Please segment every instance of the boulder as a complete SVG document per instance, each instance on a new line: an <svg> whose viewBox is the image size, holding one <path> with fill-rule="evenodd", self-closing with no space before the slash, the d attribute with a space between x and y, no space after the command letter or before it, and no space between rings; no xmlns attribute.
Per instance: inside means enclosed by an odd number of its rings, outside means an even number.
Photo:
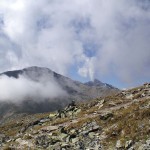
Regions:
<svg viewBox="0 0 150 150"><path fill-rule="evenodd" d="M150 140L149 138L146 142L147 145L150 146Z"/></svg>
<svg viewBox="0 0 150 150"><path fill-rule="evenodd" d="M105 103L105 99L104 99L100 100L101 101L97 104L100 105L101 105Z"/></svg>
<svg viewBox="0 0 150 150"><path fill-rule="evenodd" d="M121 140L117 140L116 145L117 150L119 150L124 148L124 146Z"/></svg>
<svg viewBox="0 0 150 150"><path fill-rule="evenodd" d="M52 142L51 138L46 135L41 135L37 137L36 136L35 143L36 145L43 148L46 148L52 144Z"/></svg>
<svg viewBox="0 0 150 150"><path fill-rule="evenodd" d="M133 141L131 140L127 141L126 140L125 147L127 149L131 148L132 144L133 146Z"/></svg>
<svg viewBox="0 0 150 150"><path fill-rule="evenodd" d="M42 119L41 118L40 123L44 123L50 121L50 119L44 118L46 119Z"/></svg>
<svg viewBox="0 0 150 150"><path fill-rule="evenodd" d="M41 128L41 131L46 132L50 132L56 130L58 130L58 126L48 126Z"/></svg>
<svg viewBox="0 0 150 150"><path fill-rule="evenodd" d="M71 138L71 142L74 144L78 142L79 140L79 138L77 137L72 139Z"/></svg>
<svg viewBox="0 0 150 150"><path fill-rule="evenodd" d="M55 113L51 113L50 112L49 117L51 119L57 116L56 115Z"/></svg>
<svg viewBox="0 0 150 150"><path fill-rule="evenodd" d="M0 145L1 145L7 141L8 139L9 141L9 137L5 136L5 134L0 134Z"/></svg>
<svg viewBox="0 0 150 150"><path fill-rule="evenodd" d="M126 97L127 99L131 99L132 101L133 97L133 94L127 94Z"/></svg>
<svg viewBox="0 0 150 150"><path fill-rule="evenodd" d="M63 141L66 141L66 139L68 135L69 134L61 133L59 135L59 139Z"/></svg>
<svg viewBox="0 0 150 150"><path fill-rule="evenodd" d="M101 120L107 120L108 118L112 118L113 116L113 114L108 112L107 113L101 114L100 117Z"/></svg>
<svg viewBox="0 0 150 150"><path fill-rule="evenodd" d="M71 147L69 144L62 142L64 143L61 143L61 150L63 149L64 150L65 150Z"/></svg>
<svg viewBox="0 0 150 150"><path fill-rule="evenodd" d="M17 140L16 138L16 143L17 141L19 145L26 145L30 147L33 147L33 144L30 142L26 140L24 140L20 138L18 138Z"/></svg>

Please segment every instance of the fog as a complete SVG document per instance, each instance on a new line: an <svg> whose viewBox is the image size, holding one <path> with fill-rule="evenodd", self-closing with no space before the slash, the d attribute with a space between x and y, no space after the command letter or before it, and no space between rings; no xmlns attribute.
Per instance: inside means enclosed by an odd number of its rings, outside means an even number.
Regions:
<svg viewBox="0 0 150 150"><path fill-rule="evenodd" d="M35 100L36 102L40 101L39 102L46 100L45 99L53 100L61 96L65 96L66 95L65 90L64 92L53 78L52 78L48 80L47 81L45 77L39 77L41 78L37 81L34 81L22 75L20 75L18 79L11 77L10 77L3 75L4 76L0 76L0 101L6 101L17 102L21 102L25 100Z"/></svg>

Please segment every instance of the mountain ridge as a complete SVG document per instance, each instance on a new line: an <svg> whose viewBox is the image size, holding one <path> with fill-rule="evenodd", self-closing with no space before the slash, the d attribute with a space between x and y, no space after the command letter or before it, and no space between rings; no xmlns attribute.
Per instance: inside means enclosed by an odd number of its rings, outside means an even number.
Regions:
<svg viewBox="0 0 150 150"><path fill-rule="evenodd" d="M0 111L0 116L4 116L4 114L9 114L10 112L10 106L12 106L11 111L12 112L14 107L14 111L18 113L18 112L23 113L38 113L57 110L62 108L69 104L72 100L79 101L85 101L95 98L108 95L120 91L116 88L112 87L106 85L106 86L95 85L91 86L85 84L78 81L75 81L69 78L59 74L47 68L46 68L34 66L32 67L25 68L21 70L8 71L0 74L1 77L6 76L9 78L14 78L17 80L19 80L21 76L22 76L31 81L34 81L34 83L41 83L43 87L44 87L46 83L51 84L51 81L57 84L57 85L67 94L62 96L51 98L44 99L46 98L44 98L37 101L37 98L29 97L22 101L18 104L11 101L6 103L0 102L0 107L2 111L4 112ZM12 88L13 88L13 85L8 85ZM37 93L42 92L41 90ZM100 80L99 83L101 83ZM44 91L45 93L45 88ZM8 110L6 109L9 108Z"/></svg>
<svg viewBox="0 0 150 150"><path fill-rule="evenodd" d="M56 77L64 76L63 75L60 74L55 72L56 71L52 71L51 69L45 67L31 66L32 67L22 68L24 69L19 69L15 70L7 71L0 73L0 77L2 75L7 75L5 76L17 78L20 76L18 75L22 75L24 71L33 70L43 69L48 71L55 74L53 75ZM84 83L83 84L90 86L107 86L118 89L118 88L115 87L107 83L104 83L99 80L100 79L95 78L94 80L91 80ZM75 80L73 81L77 82L82 83L82 82ZM63 77L70 79L71 79L71 78L65 76Z"/></svg>
<svg viewBox="0 0 150 150"><path fill-rule="evenodd" d="M143 85L132 89L124 90L120 91L119 93L104 97L100 97L92 100L80 103L72 103L61 110L58 110L53 112L33 114L17 114L8 118L2 123L0 123L0 132L1 130L0 139L0 148L5 150L8 149L33 149L50 150L48 149L59 150L63 149L70 150L82 150L86 149L105 150L146 150L150 149L150 132L149 127L150 105L150 82Z"/></svg>
<svg viewBox="0 0 150 150"><path fill-rule="evenodd" d="M111 88L116 88L117 90L117 88L109 84L101 82L100 80L96 79L92 80L94 81L89 81L84 83L85 85L92 86L107 86Z"/></svg>

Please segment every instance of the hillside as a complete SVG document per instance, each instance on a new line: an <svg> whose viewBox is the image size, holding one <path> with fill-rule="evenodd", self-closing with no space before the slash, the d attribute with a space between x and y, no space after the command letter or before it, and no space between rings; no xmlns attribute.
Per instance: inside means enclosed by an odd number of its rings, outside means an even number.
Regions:
<svg viewBox="0 0 150 150"><path fill-rule="evenodd" d="M6 116L7 117L15 113L38 113L52 111L57 110L63 108L69 104L72 100L81 101L83 101L102 96L110 95L109 94L118 92L119 90L116 88L103 83L99 85L94 85L95 83L93 82L93 86L88 85L77 81L75 81L69 78L59 74L47 68L37 67L30 67L21 70L17 70L5 72L1 74L0 75L0 80L3 80L3 78L8 82L3 85L5 86L9 86L9 91L5 91L6 98L9 94L10 96L6 99L0 99L0 116L1 118ZM4 93L1 90L0 96ZM17 85L14 84L17 83Z"/></svg>
<svg viewBox="0 0 150 150"><path fill-rule="evenodd" d="M5 122L0 125L0 143L1 149L5 150L12 149L24 149L57 150L124 150L149 150L150 148L150 107L150 84L148 82L142 86L127 90L122 91L116 94L112 94L111 96L101 97L84 102L76 103L73 102L62 110L52 112L48 113L41 113L33 115L21 114L16 115L12 118L8 118Z"/></svg>

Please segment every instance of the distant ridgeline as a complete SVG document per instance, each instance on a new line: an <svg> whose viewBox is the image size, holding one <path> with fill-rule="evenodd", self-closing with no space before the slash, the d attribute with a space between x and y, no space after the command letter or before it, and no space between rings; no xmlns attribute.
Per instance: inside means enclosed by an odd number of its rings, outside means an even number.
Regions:
<svg viewBox="0 0 150 150"><path fill-rule="evenodd" d="M36 99L32 97L28 97L18 104L8 100L7 102L5 101L6 102L1 101L0 104L0 116L8 116L16 112L17 113L36 113L52 111L63 108L64 107L69 104L72 100L79 101L83 101L112 94L112 93L116 93L120 90L108 84L100 82L100 81L96 79L92 81L86 83L82 83L78 81L75 81L69 78L59 74L47 68L38 67L34 66L35 67L31 67L25 68L21 70L8 71L0 74L0 76L6 76L18 79L19 81L19 77L22 76L32 81L37 82L47 82L52 80L67 94L58 97L56 98L48 98L44 99L44 98L37 101L38 98Z"/></svg>

